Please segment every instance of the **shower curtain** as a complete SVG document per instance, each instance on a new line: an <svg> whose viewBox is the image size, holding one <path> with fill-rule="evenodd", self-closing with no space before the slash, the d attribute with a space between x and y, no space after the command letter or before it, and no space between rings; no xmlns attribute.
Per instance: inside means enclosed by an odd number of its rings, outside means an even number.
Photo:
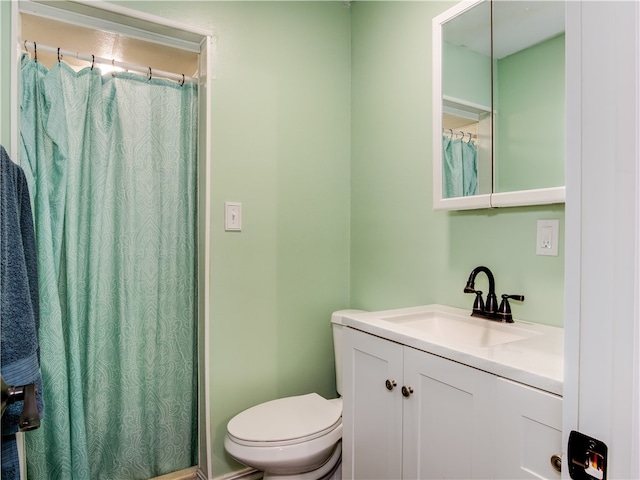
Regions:
<svg viewBox="0 0 640 480"><path fill-rule="evenodd" d="M127 73L102 75L98 69L87 68L77 73L62 61L49 69L26 55L22 56L21 161L29 183L34 211L39 268L41 308L40 342L43 389L46 409L41 428L27 435L27 470L29 479L146 479L195 465L197 416L196 411L196 153L197 87Z"/></svg>
<svg viewBox="0 0 640 480"><path fill-rule="evenodd" d="M443 135L443 174L444 198L449 198L473 195L478 194L477 155L477 146L471 141L465 141L461 138L453 138Z"/></svg>

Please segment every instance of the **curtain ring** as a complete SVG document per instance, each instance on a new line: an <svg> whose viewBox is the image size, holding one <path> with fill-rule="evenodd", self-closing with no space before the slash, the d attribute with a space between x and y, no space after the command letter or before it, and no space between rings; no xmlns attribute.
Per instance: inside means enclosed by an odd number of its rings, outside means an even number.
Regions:
<svg viewBox="0 0 640 480"><path fill-rule="evenodd" d="M35 41L33 42L34 48L34 61L37 62L37 45Z"/></svg>
<svg viewBox="0 0 640 480"><path fill-rule="evenodd" d="M61 61L60 48L59 46L57 49L57 57L59 63Z"/></svg>
<svg viewBox="0 0 640 480"><path fill-rule="evenodd" d="M24 48L27 53L28 53L27 42L27 40L25 40L24 43Z"/></svg>
<svg viewBox="0 0 640 480"><path fill-rule="evenodd" d="M184 85L185 81L185 76L186 75L182 74L182 80L180 84L181 88Z"/></svg>
<svg viewBox="0 0 640 480"><path fill-rule="evenodd" d="M148 80L151 80L152 78L152 70L150 66L148 68Z"/></svg>
<svg viewBox="0 0 640 480"><path fill-rule="evenodd" d="M95 55L92 54L92 58L91 69L93 71L95 64Z"/></svg>

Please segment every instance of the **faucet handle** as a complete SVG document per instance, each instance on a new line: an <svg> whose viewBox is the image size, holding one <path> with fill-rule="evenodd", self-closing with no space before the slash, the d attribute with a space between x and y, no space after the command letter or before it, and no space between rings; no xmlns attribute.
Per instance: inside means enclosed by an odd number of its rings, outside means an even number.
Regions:
<svg viewBox="0 0 640 480"><path fill-rule="evenodd" d="M507 298L513 299L519 301L524 301L525 299L524 295L513 295L503 294L502 297L504 299L509 299Z"/></svg>
<svg viewBox="0 0 640 480"><path fill-rule="evenodd" d="M477 290L473 292L477 295L476 296L472 309L472 315L475 314L480 313L484 313L485 309L484 301L483 300L482 295L482 291Z"/></svg>
<svg viewBox="0 0 640 480"><path fill-rule="evenodd" d="M524 295L516 295L502 294L502 301L498 309L497 315L503 322L510 323L514 323L512 316L510 305L508 299L513 299L519 301L524 301Z"/></svg>

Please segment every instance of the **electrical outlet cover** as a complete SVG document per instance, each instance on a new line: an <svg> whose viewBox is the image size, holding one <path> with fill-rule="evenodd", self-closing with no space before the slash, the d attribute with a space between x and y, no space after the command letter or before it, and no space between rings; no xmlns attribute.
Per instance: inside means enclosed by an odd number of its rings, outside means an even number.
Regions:
<svg viewBox="0 0 640 480"><path fill-rule="evenodd" d="M538 220L537 223L536 248L536 254L539 255L558 256L559 230L559 220L555 219L553 220Z"/></svg>

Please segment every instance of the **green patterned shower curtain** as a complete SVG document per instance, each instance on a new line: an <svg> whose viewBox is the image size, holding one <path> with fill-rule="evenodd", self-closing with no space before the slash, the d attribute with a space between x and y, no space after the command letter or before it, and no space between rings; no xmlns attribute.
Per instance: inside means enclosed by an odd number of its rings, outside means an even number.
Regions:
<svg viewBox="0 0 640 480"><path fill-rule="evenodd" d="M31 191L37 238L41 308L40 344L45 412L41 428L26 435L28 479L119 480L146 479L195 465L196 445L196 176L197 86L125 73L101 75L98 69L87 68L77 73L62 61L48 69L24 55L22 59L21 160Z"/></svg>

